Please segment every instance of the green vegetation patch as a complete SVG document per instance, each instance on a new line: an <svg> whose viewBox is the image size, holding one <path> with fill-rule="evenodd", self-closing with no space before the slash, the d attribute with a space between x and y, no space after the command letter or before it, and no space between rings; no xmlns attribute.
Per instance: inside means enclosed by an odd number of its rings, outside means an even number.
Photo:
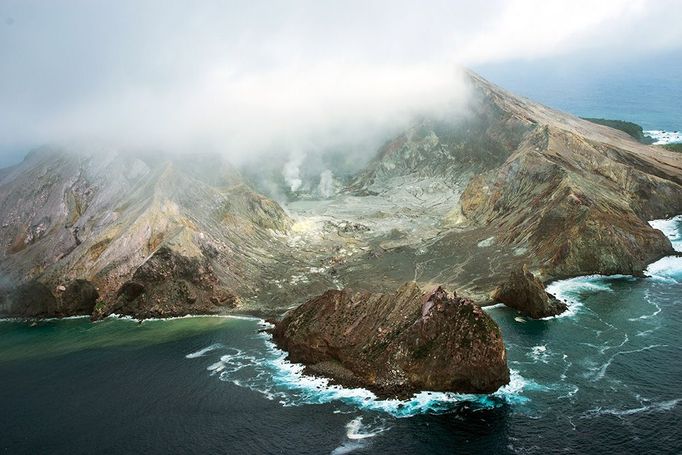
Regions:
<svg viewBox="0 0 682 455"><path fill-rule="evenodd" d="M651 144L654 142L653 138L645 135L641 126L635 123L626 121L597 118L583 118L583 119L591 122L623 131L640 142L646 144Z"/></svg>
<svg viewBox="0 0 682 455"><path fill-rule="evenodd" d="M682 143L670 143L672 144L667 144L663 145L664 148L668 150L680 153L682 153Z"/></svg>

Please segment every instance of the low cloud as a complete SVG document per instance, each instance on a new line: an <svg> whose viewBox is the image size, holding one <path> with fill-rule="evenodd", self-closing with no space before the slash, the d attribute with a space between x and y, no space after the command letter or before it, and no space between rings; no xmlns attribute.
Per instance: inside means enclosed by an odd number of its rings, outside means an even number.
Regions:
<svg viewBox="0 0 682 455"><path fill-rule="evenodd" d="M0 8L0 100L0 154L49 143L85 148L101 144L128 149L159 149L177 151L218 151L239 162L267 153L307 157L319 150L371 148L418 115L446 110L463 105L467 94L456 70L457 66L568 55L605 53L629 56L678 48L682 45L682 30L676 22L682 13L682 4L671 0L587 1L494 0L478 6L468 2L435 1L323 2L314 1L282 2L236 1L227 2L137 1L110 2L5 0Z"/></svg>
<svg viewBox="0 0 682 455"><path fill-rule="evenodd" d="M226 68L214 69L192 84L151 89L132 86L118 93L97 97L53 119L46 126L46 137L57 138L59 142L76 143L84 138L89 144L102 141L130 148L158 148L175 151L211 150L225 153L236 161L248 159L254 152L281 151L302 158L315 149L324 150L369 140L379 132L401 126L409 119L417 115L442 111L462 104L466 93L461 75L453 65L417 65L402 67L324 63L299 68L293 67L247 74L235 74Z"/></svg>

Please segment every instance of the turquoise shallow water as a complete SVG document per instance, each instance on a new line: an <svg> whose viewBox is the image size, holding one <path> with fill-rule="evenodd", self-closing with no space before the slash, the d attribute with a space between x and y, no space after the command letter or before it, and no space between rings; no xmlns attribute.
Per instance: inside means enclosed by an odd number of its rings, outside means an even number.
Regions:
<svg viewBox="0 0 682 455"><path fill-rule="evenodd" d="M43 321L34 326L19 321L0 321L0 449L8 453L176 452L263 453L380 453L402 451L406 453L680 453L682 449L682 345L678 342L682 324L682 258L669 257L649 266L647 278L619 277L582 277L550 284L550 290L570 302L570 311L561 317L538 321L526 320L503 306L486 309L502 328L513 372L511 384L490 396L465 396L423 393L408 401L378 400L368 391L330 386L322 379L303 376L300 366L289 364L261 330L266 324L259 319L201 317L139 323L132 320L109 319L94 324L85 319ZM660 224L672 238L682 233L682 218Z"/></svg>

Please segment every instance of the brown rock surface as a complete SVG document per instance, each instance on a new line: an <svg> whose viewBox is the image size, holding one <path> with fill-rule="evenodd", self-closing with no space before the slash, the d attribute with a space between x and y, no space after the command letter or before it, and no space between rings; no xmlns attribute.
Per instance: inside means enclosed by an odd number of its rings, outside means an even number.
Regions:
<svg viewBox="0 0 682 455"><path fill-rule="evenodd" d="M94 285L89 281L82 279L77 279L71 281L59 294L59 299L60 303L57 312L58 316L85 315L90 315L95 307L99 294Z"/></svg>
<svg viewBox="0 0 682 455"><path fill-rule="evenodd" d="M221 286L209 262L201 256L197 257L184 256L166 247L161 247L143 264L134 273L131 280L122 285L113 301L99 306L93 315L94 318L100 318L113 313L143 318L184 316L188 314L205 314L218 313L226 309L236 306L238 299L235 294Z"/></svg>
<svg viewBox="0 0 682 455"><path fill-rule="evenodd" d="M565 311L567 307L565 303L559 301L545 291L544 284L528 270L525 264L520 268L514 269L506 282L496 288L492 295L492 299L517 310L523 314L536 319L557 315Z"/></svg>
<svg viewBox="0 0 682 455"><path fill-rule="evenodd" d="M356 292L349 289L328 291L291 311L276 326L273 332L275 342L288 352L290 361L303 363L314 373L330 376L343 383L364 386L382 396L408 396L417 391L425 390L470 393L491 393L509 382L509 372L506 361L506 352L498 326L486 313L467 299L449 295L441 286L426 294L414 283L407 283L392 294L374 294L362 291Z"/></svg>

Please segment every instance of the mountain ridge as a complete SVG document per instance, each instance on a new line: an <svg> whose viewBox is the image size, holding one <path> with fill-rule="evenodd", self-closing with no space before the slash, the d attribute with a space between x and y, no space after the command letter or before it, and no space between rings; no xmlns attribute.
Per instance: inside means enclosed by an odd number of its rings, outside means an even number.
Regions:
<svg viewBox="0 0 682 455"><path fill-rule="evenodd" d="M623 132L575 117L516 96L466 71L471 94L466 110L443 116L420 119L406 131L388 140L366 167L347 186L328 200L299 200L282 205L259 193L221 155L112 154L79 153L45 148L31 153L19 165L0 171L0 242L0 275L13 286L37 279L53 290L75 279L90 279L99 290L98 318L124 308L132 315L163 316L193 312L245 311L252 313L278 313L329 288L351 287L389 293L408 280L427 286L440 283L483 304L511 271L525 265L544 281L583 274L640 273L648 263L673 251L669 240L646 221L682 213L682 155L658 147L641 144ZM136 272L149 261L171 261L161 269L175 285L162 292L157 277L145 285L133 278L157 276ZM178 292L185 303L173 306L172 299L157 297L164 305L130 296L131 281L140 285L143 293ZM121 304L121 295L132 298Z"/></svg>

